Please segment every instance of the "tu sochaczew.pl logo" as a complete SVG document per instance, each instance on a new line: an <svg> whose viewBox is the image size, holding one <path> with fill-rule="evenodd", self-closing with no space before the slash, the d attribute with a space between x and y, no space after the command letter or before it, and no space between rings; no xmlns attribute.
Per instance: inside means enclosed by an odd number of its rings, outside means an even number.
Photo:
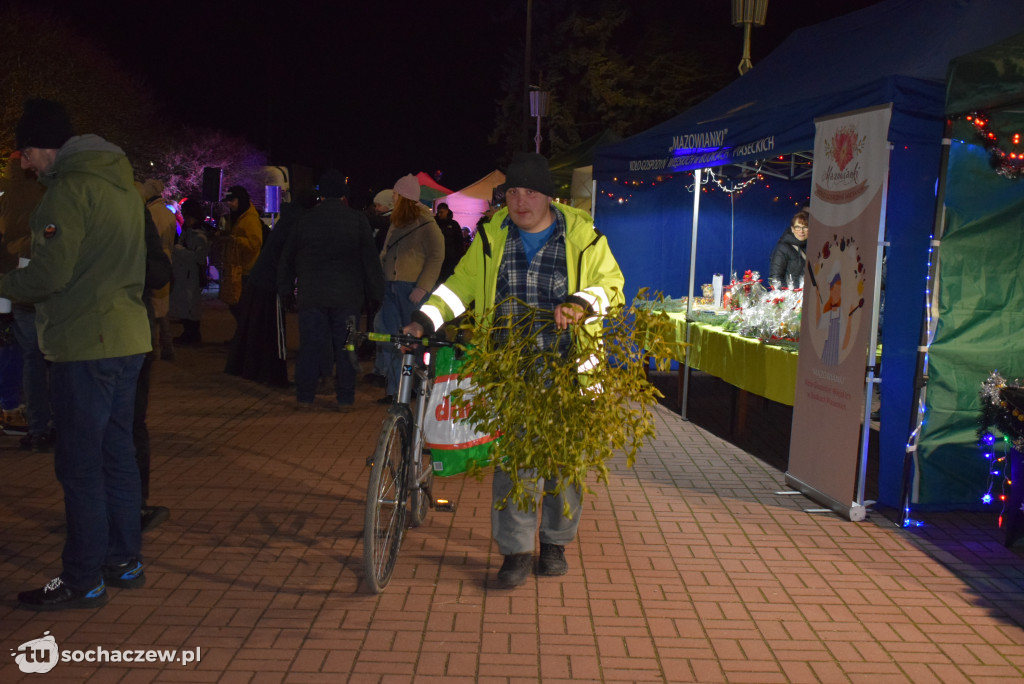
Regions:
<svg viewBox="0 0 1024 684"><path fill-rule="evenodd" d="M54 637L46 630L43 637L26 642L17 647L17 651L12 654L21 671L25 673L47 673L55 667L60 658L59 650Z"/></svg>
<svg viewBox="0 0 1024 684"><path fill-rule="evenodd" d="M166 649L109 649L99 646L84 650L59 650L54 637L47 630L41 638L31 640L20 645L11 655L23 673L46 673L53 669L58 662L87 663L179 663L183 666L199 662L201 658L201 648L176 650Z"/></svg>

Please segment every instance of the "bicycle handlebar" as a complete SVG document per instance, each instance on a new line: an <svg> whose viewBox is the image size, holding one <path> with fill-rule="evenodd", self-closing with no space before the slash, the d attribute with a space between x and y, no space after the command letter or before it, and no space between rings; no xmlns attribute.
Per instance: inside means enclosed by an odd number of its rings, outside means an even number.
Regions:
<svg viewBox="0 0 1024 684"><path fill-rule="evenodd" d="M404 334L393 334L370 332L360 332L349 329L346 348L353 348L364 340L375 342L396 344L400 346L445 347L451 347L456 345L442 338L426 336L421 337Z"/></svg>

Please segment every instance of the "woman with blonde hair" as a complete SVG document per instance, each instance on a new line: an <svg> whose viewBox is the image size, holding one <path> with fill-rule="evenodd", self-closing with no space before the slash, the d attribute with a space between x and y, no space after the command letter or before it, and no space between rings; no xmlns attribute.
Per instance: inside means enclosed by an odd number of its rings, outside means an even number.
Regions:
<svg viewBox="0 0 1024 684"><path fill-rule="evenodd" d="M385 299L375 320L375 331L397 335L410 319L413 311L426 299L437 283L444 257L444 240L440 229L427 207L419 202L420 185L416 177L410 174L399 179L393 188L394 206L390 219L390 224L381 255L386 283ZM386 395L379 403L392 403L399 382L401 357L392 345L379 345L377 353L383 355L386 369Z"/></svg>

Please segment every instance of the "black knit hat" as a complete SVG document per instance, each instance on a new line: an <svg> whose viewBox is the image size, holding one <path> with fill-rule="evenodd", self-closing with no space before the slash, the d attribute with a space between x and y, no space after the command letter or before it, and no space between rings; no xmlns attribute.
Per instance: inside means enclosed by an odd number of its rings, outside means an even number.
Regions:
<svg viewBox="0 0 1024 684"><path fill-rule="evenodd" d="M319 193L322 197L331 198L338 198L347 196L349 192L348 184L347 186L344 175L339 171L335 169L328 169L322 175L318 187Z"/></svg>
<svg viewBox="0 0 1024 684"><path fill-rule="evenodd" d="M246 188L240 185L234 185L229 188L228 191L222 200L222 202L226 202L232 199L237 199L244 202L251 202L250 196Z"/></svg>
<svg viewBox="0 0 1024 684"><path fill-rule="evenodd" d="M524 188L533 190L550 197L554 197L555 191L547 160L539 154L519 152L515 154L506 172L506 180L501 189L505 191L510 188Z"/></svg>
<svg viewBox="0 0 1024 684"><path fill-rule="evenodd" d="M44 99L32 99L24 102L23 113L16 127L16 148L20 150L30 147L44 149L58 149L75 134L64 106L60 103Z"/></svg>

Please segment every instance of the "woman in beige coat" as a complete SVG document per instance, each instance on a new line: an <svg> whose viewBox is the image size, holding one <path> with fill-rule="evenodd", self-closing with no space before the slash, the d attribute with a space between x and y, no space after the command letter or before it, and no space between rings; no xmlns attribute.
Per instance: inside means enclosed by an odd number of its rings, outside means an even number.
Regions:
<svg viewBox="0 0 1024 684"><path fill-rule="evenodd" d="M444 257L444 237L428 208L419 202L420 184L412 174L400 178L394 187L394 208L391 215L391 222L381 256L386 283L385 299L375 319L375 331L396 335L410 319L411 315L428 296L437 283ZM377 353L383 357L386 374L386 395L379 403L391 403L398 387L401 358L392 345L379 345Z"/></svg>

